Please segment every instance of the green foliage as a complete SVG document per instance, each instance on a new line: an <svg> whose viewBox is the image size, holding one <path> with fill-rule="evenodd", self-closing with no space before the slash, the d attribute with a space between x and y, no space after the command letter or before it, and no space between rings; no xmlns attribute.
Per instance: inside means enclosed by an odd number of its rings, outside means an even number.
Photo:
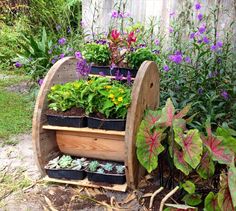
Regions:
<svg viewBox="0 0 236 211"><path fill-rule="evenodd" d="M186 181L184 181L186 182L182 184L183 189L186 191L190 194L196 193L195 192L195 184L188 180Z"/></svg>
<svg viewBox="0 0 236 211"><path fill-rule="evenodd" d="M97 161L91 161L88 166L88 167L91 172L95 172L97 169L99 165L99 162Z"/></svg>
<svg viewBox="0 0 236 211"><path fill-rule="evenodd" d="M85 109L87 114L95 113L99 112L107 118L125 118L127 113L127 109L130 104L131 100L131 89L127 86L116 81L111 81L110 79L102 77L93 77L87 81L82 79L78 81L68 83L61 85L58 84L51 87L51 90L48 95L49 104L49 108L58 111L65 111L73 107L76 107Z"/></svg>
<svg viewBox="0 0 236 211"><path fill-rule="evenodd" d="M191 206L194 206L198 205L202 202L201 197L203 197L199 194L193 193L195 194L187 194L183 197L182 201L183 201L187 204Z"/></svg>
<svg viewBox="0 0 236 211"><path fill-rule="evenodd" d="M84 49L82 53L85 58L87 62L93 63L96 65L109 65L110 59L111 54L109 48L106 44L102 45L104 44L90 43L89 43L84 46Z"/></svg>
<svg viewBox="0 0 236 211"><path fill-rule="evenodd" d="M128 62L129 66L133 69L139 69L139 68L143 62L147 60L152 61L156 61L157 59L156 53L155 55L149 48L141 48L135 51L130 53L127 57Z"/></svg>
<svg viewBox="0 0 236 211"><path fill-rule="evenodd" d="M205 199L204 204L204 211L220 211L220 210L217 199L217 194L216 196L213 192L209 192Z"/></svg>

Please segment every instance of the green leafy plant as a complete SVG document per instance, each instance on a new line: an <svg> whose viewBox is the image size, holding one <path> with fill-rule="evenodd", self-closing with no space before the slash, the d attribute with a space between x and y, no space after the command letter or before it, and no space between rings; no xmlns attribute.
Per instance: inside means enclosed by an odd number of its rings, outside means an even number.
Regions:
<svg viewBox="0 0 236 211"><path fill-rule="evenodd" d="M106 44L102 45L104 44L91 43L89 43L84 46L84 49L82 53L85 58L88 61L86 62L94 63L96 65L108 65L110 61L110 53L109 48Z"/></svg>
<svg viewBox="0 0 236 211"><path fill-rule="evenodd" d="M72 156L67 155L63 155L58 161L59 166L62 168L69 168L70 167L73 160L71 157Z"/></svg>
<svg viewBox="0 0 236 211"><path fill-rule="evenodd" d="M88 166L89 170L92 172L96 172L97 169L99 165L99 162L97 161L91 161Z"/></svg>
<svg viewBox="0 0 236 211"><path fill-rule="evenodd" d="M132 52L128 55L127 56L128 63L131 68L134 69L138 69L145 60L154 61L156 61L157 57L155 53L154 53L148 48L139 48L139 49L133 52Z"/></svg>

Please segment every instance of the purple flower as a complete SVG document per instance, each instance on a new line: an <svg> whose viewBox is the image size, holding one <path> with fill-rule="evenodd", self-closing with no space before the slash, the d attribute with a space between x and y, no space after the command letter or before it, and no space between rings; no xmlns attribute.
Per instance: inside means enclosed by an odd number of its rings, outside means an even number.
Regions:
<svg viewBox="0 0 236 211"><path fill-rule="evenodd" d="M69 27L67 27L67 33L70 34L71 32L71 28Z"/></svg>
<svg viewBox="0 0 236 211"><path fill-rule="evenodd" d="M60 59L64 58L65 56L65 54L63 53L59 55Z"/></svg>
<svg viewBox="0 0 236 211"><path fill-rule="evenodd" d="M110 70L112 70L117 67L113 62L110 67Z"/></svg>
<svg viewBox="0 0 236 211"><path fill-rule="evenodd" d="M156 46L158 46L160 42L159 42L158 38L157 40L156 38L154 42Z"/></svg>
<svg viewBox="0 0 236 211"><path fill-rule="evenodd" d="M193 32L191 33L190 34L190 39L194 39L195 37L195 33Z"/></svg>
<svg viewBox="0 0 236 211"><path fill-rule="evenodd" d="M40 87L43 83L44 79L39 79L38 82L38 83Z"/></svg>
<svg viewBox="0 0 236 211"><path fill-rule="evenodd" d="M159 53L160 55L160 51L158 50L153 50L152 52L158 55Z"/></svg>
<svg viewBox="0 0 236 211"><path fill-rule="evenodd" d="M169 71L169 66L167 65L166 64L163 68L164 71L167 72Z"/></svg>
<svg viewBox="0 0 236 211"><path fill-rule="evenodd" d="M209 39L205 36L203 37L203 41L206 45L207 44L209 43Z"/></svg>
<svg viewBox="0 0 236 211"><path fill-rule="evenodd" d="M191 63L191 59L188 55L186 58L185 56L185 62L187 63Z"/></svg>
<svg viewBox="0 0 236 211"><path fill-rule="evenodd" d="M56 62L56 59L52 59L51 62L53 64L57 63Z"/></svg>
<svg viewBox="0 0 236 211"><path fill-rule="evenodd" d="M118 11L112 11L111 16L113 18L118 18L119 16L119 15Z"/></svg>
<svg viewBox="0 0 236 211"><path fill-rule="evenodd" d="M173 33L174 31L175 30L171 27L168 28L169 32L169 33Z"/></svg>
<svg viewBox="0 0 236 211"><path fill-rule="evenodd" d="M82 56L81 52L77 51L76 53L75 51L75 55L76 59L81 59L82 57Z"/></svg>
<svg viewBox="0 0 236 211"><path fill-rule="evenodd" d="M58 24L57 26L56 24L56 30L59 31L60 31L61 27L62 26Z"/></svg>
<svg viewBox="0 0 236 211"><path fill-rule="evenodd" d="M175 16L175 12L171 12L169 15L170 17L174 17Z"/></svg>
<svg viewBox="0 0 236 211"><path fill-rule="evenodd" d="M203 16L200 12L197 17L200 22L203 18Z"/></svg>
<svg viewBox="0 0 236 211"><path fill-rule="evenodd" d="M73 51L73 48L67 48L68 51L71 52Z"/></svg>
<svg viewBox="0 0 236 211"><path fill-rule="evenodd" d="M66 38L61 38L58 40L58 44L63 45L66 43Z"/></svg>
<svg viewBox="0 0 236 211"><path fill-rule="evenodd" d="M211 51L217 51L218 50L218 46L216 45L212 45L211 47Z"/></svg>
<svg viewBox="0 0 236 211"><path fill-rule="evenodd" d="M96 41L97 44L101 44L104 45L108 42L106 40L102 40L103 39Z"/></svg>
<svg viewBox="0 0 236 211"><path fill-rule="evenodd" d="M145 48L146 46L146 44L144 43L140 44L139 43L139 48Z"/></svg>
<svg viewBox="0 0 236 211"><path fill-rule="evenodd" d="M99 75L105 77L105 76L104 72L99 72Z"/></svg>
<svg viewBox="0 0 236 211"><path fill-rule="evenodd" d="M219 41L215 44L220 48L224 47L223 46L223 42L221 41Z"/></svg>
<svg viewBox="0 0 236 211"><path fill-rule="evenodd" d="M199 39L197 42L200 44L201 42L202 44L202 39Z"/></svg>
<svg viewBox="0 0 236 211"><path fill-rule="evenodd" d="M115 76L115 80L118 80L119 81L123 79L123 75L122 73L121 75L119 70L117 70Z"/></svg>
<svg viewBox="0 0 236 211"><path fill-rule="evenodd" d="M229 93L228 95L227 91L223 90L222 91L220 95L226 100L230 99L229 98Z"/></svg>
<svg viewBox="0 0 236 211"><path fill-rule="evenodd" d="M126 12L121 13L123 12L119 13L119 17L122 18L126 18L130 17L130 13Z"/></svg>
<svg viewBox="0 0 236 211"><path fill-rule="evenodd" d="M203 94L203 88L199 88L198 90L198 94L201 94L199 95Z"/></svg>
<svg viewBox="0 0 236 211"><path fill-rule="evenodd" d="M130 85L132 80L130 71L128 71L127 75L126 79L127 77L127 81L128 85Z"/></svg>
<svg viewBox="0 0 236 211"><path fill-rule="evenodd" d="M48 54L52 54L52 50L53 51L51 48L49 51L48 49Z"/></svg>
<svg viewBox="0 0 236 211"><path fill-rule="evenodd" d="M88 74L89 74L91 70L91 66L87 63L85 59L81 58L79 59L78 60L76 67L76 72L77 72L79 76L88 76Z"/></svg>
<svg viewBox="0 0 236 211"><path fill-rule="evenodd" d="M181 54L173 54L175 55L170 55L169 58L171 61L177 63L175 64L180 64L183 60L183 58Z"/></svg>
<svg viewBox="0 0 236 211"><path fill-rule="evenodd" d="M206 31L206 27L207 26L203 25L201 26L200 26L198 31L199 31L200 34L202 34Z"/></svg>
<svg viewBox="0 0 236 211"><path fill-rule="evenodd" d="M22 67L22 65L18 60L15 64L15 67L18 68Z"/></svg>
<svg viewBox="0 0 236 211"><path fill-rule="evenodd" d="M202 9L201 8L201 5L198 1L195 5L195 9L198 10Z"/></svg>

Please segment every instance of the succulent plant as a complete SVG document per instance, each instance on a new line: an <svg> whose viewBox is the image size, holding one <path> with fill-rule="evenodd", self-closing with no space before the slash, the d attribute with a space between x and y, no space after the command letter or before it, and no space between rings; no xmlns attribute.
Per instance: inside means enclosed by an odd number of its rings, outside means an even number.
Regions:
<svg viewBox="0 0 236 211"><path fill-rule="evenodd" d="M66 168L70 167L73 160L71 157L72 156L67 155L63 155L59 160L58 162L60 167L62 168Z"/></svg>
<svg viewBox="0 0 236 211"><path fill-rule="evenodd" d="M50 160L46 166L46 168L51 169L59 169L60 167L58 162L59 160L59 156L57 157L52 160Z"/></svg>
<svg viewBox="0 0 236 211"><path fill-rule="evenodd" d="M91 161L89 164L89 169L91 172L95 172L97 168L99 165L98 161Z"/></svg>
<svg viewBox="0 0 236 211"><path fill-rule="evenodd" d="M71 164L72 171L73 170L80 170L83 168L81 167L86 167L87 166L89 162L85 160L87 159L85 158L81 158L79 159L80 158L73 160Z"/></svg>
<svg viewBox="0 0 236 211"><path fill-rule="evenodd" d="M109 172L113 170L113 165L111 163L107 163L104 165L102 165L103 169Z"/></svg>
<svg viewBox="0 0 236 211"><path fill-rule="evenodd" d="M116 168L116 172L119 174L123 174L125 169L125 166L123 165L118 165L114 168Z"/></svg>
<svg viewBox="0 0 236 211"><path fill-rule="evenodd" d="M102 174L104 174L105 173L103 168L99 168L97 171L97 173Z"/></svg>

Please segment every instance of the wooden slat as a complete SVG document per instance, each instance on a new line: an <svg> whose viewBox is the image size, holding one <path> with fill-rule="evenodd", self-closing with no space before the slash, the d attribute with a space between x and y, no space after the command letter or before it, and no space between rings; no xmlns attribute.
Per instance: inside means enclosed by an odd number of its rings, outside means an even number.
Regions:
<svg viewBox="0 0 236 211"><path fill-rule="evenodd" d="M122 192L126 192L127 187L127 183L123 184L108 184L106 185L88 181L88 179L86 178L83 180L69 180L59 179L51 178L47 176L46 176L42 179L47 182L61 183L66 184L70 184L75 185L88 187L95 188L103 188L109 190L117 191Z"/></svg>
<svg viewBox="0 0 236 211"><path fill-rule="evenodd" d="M94 77L105 77L100 75L95 74L89 74L89 76ZM117 76L111 76L107 75L106 77L109 78L114 78ZM133 77L131 78L132 82L135 78ZM128 78L127 77L123 77L124 80Z"/></svg>
<svg viewBox="0 0 236 211"><path fill-rule="evenodd" d="M94 129L86 127L84 128L67 127L56 126L48 125L43 125L42 129L53 130L65 131L82 132L96 134L105 134L121 136L125 136L125 131L118 131L108 130Z"/></svg>
<svg viewBox="0 0 236 211"><path fill-rule="evenodd" d="M125 146L124 137L116 136L117 135L98 134L92 135L87 133L85 137L81 132L60 131L56 131L56 137L59 148L63 153L76 156L87 157L106 160L124 161L125 157Z"/></svg>

